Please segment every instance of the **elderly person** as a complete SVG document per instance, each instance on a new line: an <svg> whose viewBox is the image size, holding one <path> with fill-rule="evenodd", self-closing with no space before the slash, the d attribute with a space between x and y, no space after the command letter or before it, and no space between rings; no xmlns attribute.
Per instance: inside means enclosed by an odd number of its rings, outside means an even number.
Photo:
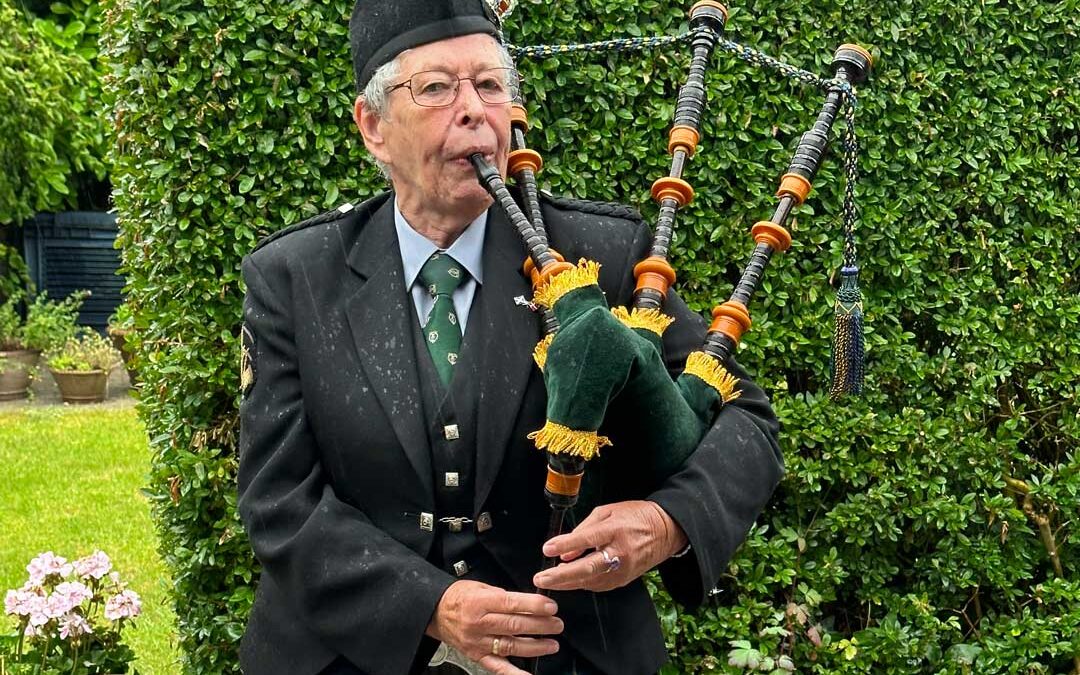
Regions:
<svg viewBox="0 0 1080 675"><path fill-rule="evenodd" d="M499 675L535 672L628 675L655 673L667 659L658 619L640 576L657 566L672 596L691 608L702 602L782 476L776 422L764 393L735 365L742 396L723 410L687 465L651 495L622 495L618 485L635 468L619 455L635 445L612 425L613 447L591 465L587 480L604 503L575 516L572 532L544 542L549 511L542 491L546 460L525 437L545 423L545 387L530 352L541 336L540 317L514 300L531 292L520 270L524 246L478 182L467 157L477 151L505 173L515 77L494 16L483 0L358 0L349 27L358 92L354 117L367 149L388 174L393 190L356 206L348 205L270 236L245 258L244 352L239 509L263 570L240 656L247 675L341 673L376 675L455 672L428 663L435 651L455 653ZM543 207L552 244L569 259L584 257L601 262L600 284L613 304L627 304L634 287L632 268L649 247L649 229L627 208L548 198ZM677 320L663 338L672 373L704 336L704 323L672 292L666 306ZM562 557L560 565L540 573L543 554Z"/></svg>

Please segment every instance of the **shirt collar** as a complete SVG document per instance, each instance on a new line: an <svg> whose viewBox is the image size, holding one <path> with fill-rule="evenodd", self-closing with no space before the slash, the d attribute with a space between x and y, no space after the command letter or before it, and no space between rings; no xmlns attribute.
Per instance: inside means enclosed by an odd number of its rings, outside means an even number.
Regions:
<svg viewBox="0 0 1080 675"><path fill-rule="evenodd" d="M436 244L413 229L400 211L395 197L393 210L394 218L403 265L404 279L406 288L411 288L423 266L434 252L441 250ZM482 284L482 255L488 212L485 210L467 226L464 231L445 252L465 268L471 276L478 284Z"/></svg>

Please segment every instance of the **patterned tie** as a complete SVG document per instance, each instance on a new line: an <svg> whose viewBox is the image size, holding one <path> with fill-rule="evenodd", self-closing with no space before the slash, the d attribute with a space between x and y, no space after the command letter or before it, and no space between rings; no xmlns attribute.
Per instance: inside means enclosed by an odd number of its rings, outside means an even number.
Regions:
<svg viewBox="0 0 1080 675"><path fill-rule="evenodd" d="M418 277L434 300L432 308L424 328L425 337L429 351L437 371L444 385L448 386L452 377L453 367L457 361L462 339L462 334L451 295L465 280L467 276L466 270L450 256L437 251L428 260L421 269Z"/></svg>

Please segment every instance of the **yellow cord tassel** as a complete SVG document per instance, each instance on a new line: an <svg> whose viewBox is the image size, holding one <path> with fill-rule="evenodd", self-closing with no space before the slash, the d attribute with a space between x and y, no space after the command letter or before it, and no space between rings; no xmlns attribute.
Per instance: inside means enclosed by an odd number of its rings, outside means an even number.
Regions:
<svg viewBox="0 0 1080 675"><path fill-rule="evenodd" d="M554 333L546 335L534 348L533 355L534 361L540 370L543 371L545 366L549 348L554 338Z"/></svg>
<svg viewBox="0 0 1080 675"><path fill-rule="evenodd" d="M582 258L576 267L569 269L554 276L534 292L534 302L550 309L561 297L574 290L591 285L597 284L600 265L599 263Z"/></svg>
<svg viewBox="0 0 1080 675"><path fill-rule="evenodd" d="M625 325L632 329L644 329L650 331L661 337L666 329L674 322L673 318L655 309L634 309L629 311L624 307L616 307L611 310L614 316Z"/></svg>
<svg viewBox="0 0 1080 675"><path fill-rule="evenodd" d="M565 454L580 457L586 460L590 460L599 455L600 448L612 445L608 437L598 435L597 431L583 431L575 430L548 420L542 429L529 434L528 439L534 440L536 448L556 454Z"/></svg>
<svg viewBox="0 0 1080 675"><path fill-rule="evenodd" d="M724 366L716 361L712 356L700 351L696 351L688 355L684 373L696 376L712 387L718 392L725 403L732 401L740 396L742 392L735 389L738 379L729 373Z"/></svg>

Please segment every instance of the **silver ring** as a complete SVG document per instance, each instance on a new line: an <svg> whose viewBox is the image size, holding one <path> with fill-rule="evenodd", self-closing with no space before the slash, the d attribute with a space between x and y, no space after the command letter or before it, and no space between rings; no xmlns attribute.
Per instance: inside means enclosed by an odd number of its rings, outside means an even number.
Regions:
<svg viewBox="0 0 1080 675"><path fill-rule="evenodd" d="M607 566L607 567L602 573L606 574L618 570L621 565L621 561L619 556L611 556L606 550L602 549L600 551Z"/></svg>
<svg viewBox="0 0 1080 675"><path fill-rule="evenodd" d="M501 656L500 651L500 638L494 637L492 645L492 654L496 656Z"/></svg>

